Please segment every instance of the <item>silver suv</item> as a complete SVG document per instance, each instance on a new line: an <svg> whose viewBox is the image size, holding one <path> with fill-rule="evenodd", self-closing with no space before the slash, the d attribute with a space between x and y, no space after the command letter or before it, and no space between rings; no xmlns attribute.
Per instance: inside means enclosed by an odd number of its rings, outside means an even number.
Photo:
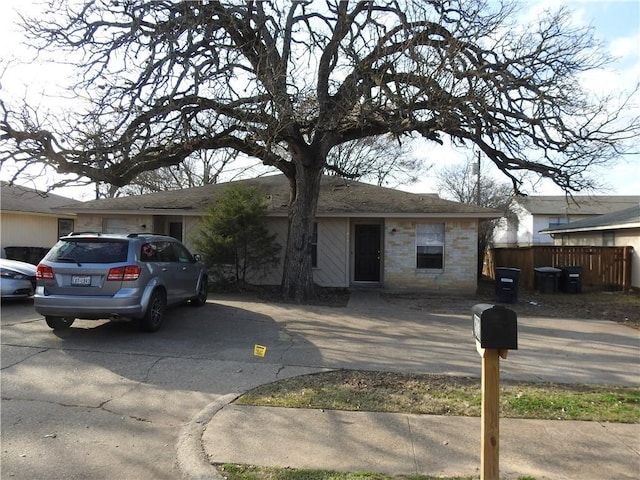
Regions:
<svg viewBox="0 0 640 480"><path fill-rule="evenodd" d="M44 316L48 326L55 330L69 328L75 319L132 319L138 321L144 330L152 332L160 329L167 306L188 302L195 306L205 305L208 293L208 279L205 265L199 261L199 255L193 256L185 246L173 237L145 233L117 234L87 233L73 233L60 239L37 266L37 284L34 300L35 310Z"/></svg>

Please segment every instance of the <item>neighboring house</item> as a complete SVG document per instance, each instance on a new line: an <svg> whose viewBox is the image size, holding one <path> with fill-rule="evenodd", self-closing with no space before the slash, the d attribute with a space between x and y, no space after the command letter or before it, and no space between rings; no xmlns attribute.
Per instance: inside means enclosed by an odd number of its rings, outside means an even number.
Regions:
<svg viewBox="0 0 640 480"><path fill-rule="evenodd" d="M640 202L640 196L527 196L514 198L511 205L511 212L509 216L501 218L493 233L493 247L526 247L534 245L553 245L553 237L541 231L556 227L587 218L612 212L630 207Z"/></svg>
<svg viewBox="0 0 640 480"><path fill-rule="evenodd" d="M1 256L36 263L40 260L42 252L44 253L56 243L59 237L74 230L75 215L74 211L54 212L57 207L82 203L76 200L1 181L0 186L0 212L1 224L0 228Z"/></svg>
<svg viewBox="0 0 640 480"><path fill-rule="evenodd" d="M640 202L631 207L603 215L596 216L543 230L542 233L548 234L553 237L555 245L574 246L629 246L633 247L631 274L631 286L640 290Z"/></svg>
<svg viewBox="0 0 640 480"><path fill-rule="evenodd" d="M322 180L317 210L313 244L314 281L322 287L348 287L354 285L372 285L395 289L409 289L442 290L472 292L477 288L477 236L479 219L499 218L500 213L496 210L444 200L434 195L413 194L325 175ZM228 187L229 183L119 198L95 200L60 209L77 215L77 229L87 231L112 232L131 232L150 231L172 235L192 246L202 217ZM284 174L240 181L247 185L258 188L268 201L267 215L269 227L284 248L287 239L289 184ZM279 267L258 283L275 285L281 283L282 261Z"/></svg>

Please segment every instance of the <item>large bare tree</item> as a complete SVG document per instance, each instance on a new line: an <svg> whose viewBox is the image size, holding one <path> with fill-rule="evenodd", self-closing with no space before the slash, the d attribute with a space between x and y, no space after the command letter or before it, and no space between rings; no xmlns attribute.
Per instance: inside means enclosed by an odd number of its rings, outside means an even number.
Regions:
<svg viewBox="0 0 640 480"><path fill-rule="evenodd" d="M527 169L550 179L569 191L589 187L588 168L624 152L626 141L638 133L638 118L621 120L626 103L613 106L608 99L594 99L582 87L577 75L609 61L600 53L589 31L571 27L567 10L547 14L525 27L510 23L514 17L513 7L475 0L277 1L245 1L101 0L78 2L51 0L37 18L25 19L26 34L32 46L79 67L71 89L73 94L92 100L88 110L64 119L60 116L49 117L4 103L0 127L4 141L2 160L47 162L61 173L72 173L116 186L126 185L142 172L178 164L198 150L232 149L283 171L290 181L289 229L282 284L284 297L301 301L313 295L310 243L321 177L332 149L354 140L390 133L399 139L414 134L436 143L449 136L458 144L474 145L518 186L516 172Z"/></svg>

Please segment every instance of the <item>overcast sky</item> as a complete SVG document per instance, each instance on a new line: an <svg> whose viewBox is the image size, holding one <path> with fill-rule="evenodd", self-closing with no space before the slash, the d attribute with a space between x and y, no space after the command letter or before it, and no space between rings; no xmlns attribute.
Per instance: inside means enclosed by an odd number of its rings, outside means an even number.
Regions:
<svg viewBox="0 0 640 480"><path fill-rule="evenodd" d="M636 0L612 0L608 1L590 0L562 1L556 0L526 1L522 0L523 13L533 20L544 6L555 8L562 2L574 11L573 21L581 25L592 25L596 36L604 40L608 48L619 60L607 71L595 72L584 79L586 85L596 91L604 92L610 87L630 89L640 78L640 2ZM593 172L610 188L596 193L625 195L640 194L640 155L627 155L611 167ZM3 98L7 93L20 98L27 90L31 93L40 90L37 86L40 80L46 79L49 90L54 88L54 79L62 83L66 78L63 68L53 73L50 66L44 71L35 66L25 67L13 72L11 79L5 75L1 80ZM3 0L0 4L0 34L2 41L3 57L8 53L20 57L19 38L14 32L15 8L32 10L35 2L27 0ZM463 161L471 156L470 152L456 152L447 147L440 147L431 143L420 146L417 153L425 158L427 164L433 164L436 170L439 165L453 161ZM524 185L526 193L537 195L562 194L561 190L548 181ZM426 172L422 181L417 184L400 188L416 192L435 192L436 188L432 172ZM94 193L93 188L81 189L76 188L53 192L82 200L92 199ZM494 177L500 182L507 179L491 168L488 160L483 163L483 172ZM0 179L8 179L12 173L6 166L0 170ZM46 188L45 179L37 188Z"/></svg>

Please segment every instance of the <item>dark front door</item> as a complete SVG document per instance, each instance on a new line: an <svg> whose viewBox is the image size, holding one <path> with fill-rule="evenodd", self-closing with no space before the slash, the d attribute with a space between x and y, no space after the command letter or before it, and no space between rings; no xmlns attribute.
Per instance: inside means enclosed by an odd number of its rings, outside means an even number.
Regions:
<svg viewBox="0 0 640 480"><path fill-rule="evenodd" d="M380 225L374 224L363 224L359 225L355 225L354 266L354 281L359 281L380 282L380 275L381 240L380 239L381 229Z"/></svg>
<svg viewBox="0 0 640 480"><path fill-rule="evenodd" d="M169 225L169 235L181 241L183 240L182 237L182 232L183 234L182 226L183 228L182 222L170 222Z"/></svg>

